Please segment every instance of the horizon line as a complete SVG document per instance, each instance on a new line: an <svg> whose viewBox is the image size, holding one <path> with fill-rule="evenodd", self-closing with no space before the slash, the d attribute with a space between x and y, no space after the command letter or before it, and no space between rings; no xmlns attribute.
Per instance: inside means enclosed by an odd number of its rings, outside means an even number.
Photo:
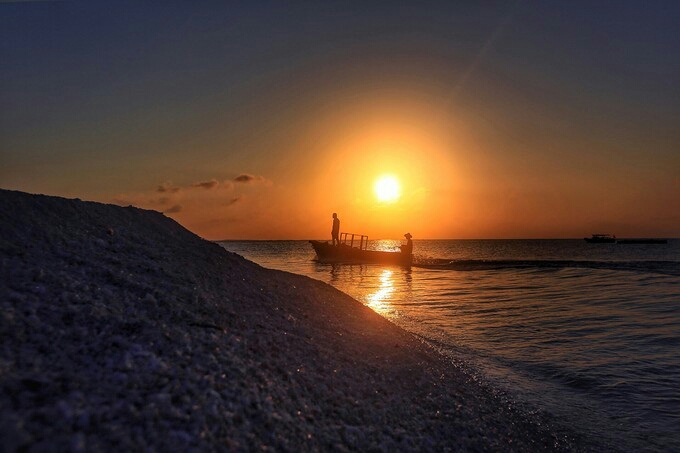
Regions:
<svg viewBox="0 0 680 453"><path fill-rule="evenodd" d="M506 241L515 240L519 241L526 240L582 240L586 237L545 237L523 238L515 238L509 237L511 238L414 238L414 242L420 240L441 240L448 241L452 240L461 241L474 241L478 240L501 241ZM248 241L254 242L257 241L265 242L280 241L307 241L314 240L331 242L327 239L309 238L285 239L271 239L243 238L239 239L235 238L229 239L217 239L215 240L205 239L211 242ZM653 237L649 236L622 236L615 239L655 239L678 240L680 237L665 237L657 236ZM386 238L378 238L376 239L370 239L371 241L376 240L402 240L404 239Z"/></svg>

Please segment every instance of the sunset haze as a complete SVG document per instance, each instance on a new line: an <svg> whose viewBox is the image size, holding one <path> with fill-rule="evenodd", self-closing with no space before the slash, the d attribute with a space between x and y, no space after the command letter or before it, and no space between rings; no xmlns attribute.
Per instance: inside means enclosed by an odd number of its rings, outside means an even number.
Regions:
<svg viewBox="0 0 680 453"><path fill-rule="evenodd" d="M624 237L680 237L680 5L674 2L421 2L407 4L389 2L197 3L77 2L0 2L0 182L2 188L157 209L206 239L329 239L333 212L338 212L342 231L398 240L407 230L416 238L571 238L609 232ZM374 189L377 179L390 174L398 183L398 196L382 201Z"/></svg>

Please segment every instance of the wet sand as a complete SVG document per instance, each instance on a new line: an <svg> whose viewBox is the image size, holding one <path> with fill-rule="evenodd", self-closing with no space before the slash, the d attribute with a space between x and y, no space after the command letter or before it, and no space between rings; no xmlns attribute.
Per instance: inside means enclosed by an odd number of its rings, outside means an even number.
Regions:
<svg viewBox="0 0 680 453"><path fill-rule="evenodd" d="M328 285L306 277L265 269L198 237L158 212L0 190L0 442L6 451L26 450L95 451L154 449L160 451L273 449L277 450L488 451L566 451L600 449L594 442L564 429L539 413L528 414L476 381L452 361L355 300Z"/></svg>

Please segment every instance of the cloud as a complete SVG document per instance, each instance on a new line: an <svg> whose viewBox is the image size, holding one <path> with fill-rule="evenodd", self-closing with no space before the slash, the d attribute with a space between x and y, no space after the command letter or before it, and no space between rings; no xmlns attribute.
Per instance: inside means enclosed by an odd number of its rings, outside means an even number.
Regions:
<svg viewBox="0 0 680 453"><path fill-rule="evenodd" d="M162 193L175 193L181 190L181 188L177 186L175 186L170 182L164 182L157 187L156 191Z"/></svg>
<svg viewBox="0 0 680 453"><path fill-rule="evenodd" d="M241 200L241 197L239 196L235 197L234 197L227 201L226 205L229 206L230 206Z"/></svg>
<svg viewBox="0 0 680 453"><path fill-rule="evenodd" d="M262 184L266 186L271 186L272 182L264 177L262 176L254 175L243 173L237 176L231 180L224 183L239 184L248 184L255 183Z"/></svg>
<svg viewBox="0 0 680 453"><path fill-rule="evenodd" d="M192 184L192 187L202 188L208 190L210 190L216 188L219 184L218 180L212 179L208 181L197 182Z"/></svg>
<svg viewBox="0 0 680 453"><path fill-rule="evenodd" d="M247 209L252 203L248 197L252 196L254 200L263 193L261 192L274 184L263 176L241 173L235 177L221 181L214 178L201 180L186 184L176 184L168 180L144 192L129 194L119 194L112 199L113 203L123 206L132 205L147 209L153 209L166 214L179 214L179 218L185 219L203 215L199 213L228 208L237 205L233 210Z"/></svg>
<svg viewBox="0 0 680 453"><path fill-rule="evenodd" d="M182 186L176 185L169 181L167 181L157 186L156 192L166 194L175 194L183 190L195 188L199 189L210 190L221 188L228 190L234 189L234 183L243 184L248 184L256 182L268 185L272 184L267 179L262 176L253 175L245 173L242 173L230 180L226 180L221 183L215 178L208 180L196 182L186 186Z"/></svg>
<svg viewBox="0 0 680 453"><path fill-rule="evenodd" d="M182 206L179 205L175 205L171 207L163 212L165 214L180 213L178 212L182 211Z"/></svg>
<svg viewBox="0 0 680 453"><path fill-rule="evenodd" d="M246 174L241 174L232 179L236 182L241 183L249 183L257 179L262 179L262 177L257 177L252 175Z"/></svg>

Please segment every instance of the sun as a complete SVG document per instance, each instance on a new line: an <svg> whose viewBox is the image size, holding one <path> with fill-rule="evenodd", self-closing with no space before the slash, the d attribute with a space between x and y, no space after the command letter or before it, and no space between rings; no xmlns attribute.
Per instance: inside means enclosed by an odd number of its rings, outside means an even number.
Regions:
<svg viewBox="0 0 680 453"><path fill-rule="evenodd" d="M379 201L388 203L395 202L400 198L400 188L399 181L393 176L382 176L374 183L374 191L376 196Z"/></svg>

